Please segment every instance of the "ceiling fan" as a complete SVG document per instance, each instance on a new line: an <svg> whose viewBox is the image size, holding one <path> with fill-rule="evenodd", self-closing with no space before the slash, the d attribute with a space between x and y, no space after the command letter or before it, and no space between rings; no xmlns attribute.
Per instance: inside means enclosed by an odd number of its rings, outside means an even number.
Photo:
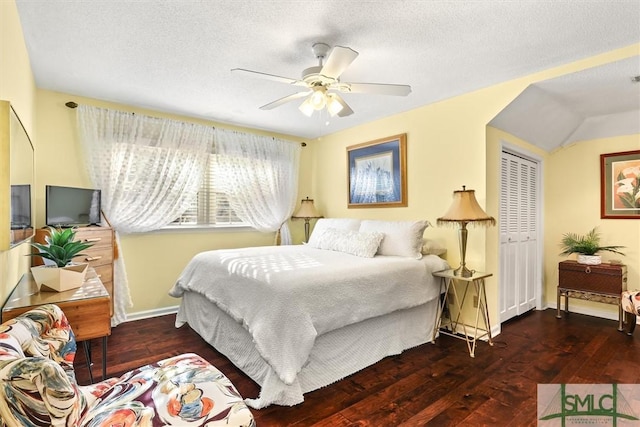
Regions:
<svg viewBox="0 0 640 427"><path fill-rule="evenodd" d="M330 115L342 117L352 115L353 111L340 95L335 92L350 93L360 93L405 96L411 92L411 87L407 85L368 83L349 83L340 81L340 76L357 57L359 52L347 47L336 46L332 49L326 43L315 43L312 47L313 52L318 60L318 65L304 69L301 80L238 68L231 69L235 73L242 73L256 77L263 78L304 88L300 91L274 101L260 107L260 109L269 110L294 100L306 98L298 108L309 117L316 111L321 110L326 107ZM330 50L330 55L326 57ZM323 65L325 57L327 58Z"/></svg>

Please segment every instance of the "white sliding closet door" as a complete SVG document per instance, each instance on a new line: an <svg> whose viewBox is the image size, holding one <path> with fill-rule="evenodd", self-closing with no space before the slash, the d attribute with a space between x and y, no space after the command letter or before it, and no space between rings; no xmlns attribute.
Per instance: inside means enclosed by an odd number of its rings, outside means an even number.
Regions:
<svg viewBox="0 0 640 427"><path fill-rule="evenodd" d="M539 190L538 163L507 152L502 152L501 165L500 214L499 218L500 246L500 323L536 307L540 267L537 246L539 228L538 224Z"/></svg>

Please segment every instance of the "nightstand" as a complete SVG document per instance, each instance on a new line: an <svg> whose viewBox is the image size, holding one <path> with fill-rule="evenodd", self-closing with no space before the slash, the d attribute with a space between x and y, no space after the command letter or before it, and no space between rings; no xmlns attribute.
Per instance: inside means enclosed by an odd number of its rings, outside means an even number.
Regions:
<svg viewBox="0 0 640 427"><path fill-rule="evenodd" d="M35 307L45 304L56 304L63 310L71 326L77 341L83 343L89 369L90 379L92 383L90 339L102 338L102 377L106 380L106 359L107 337L111 332L111 307L110 296L93 268L88 268L85 281L81 287L62 292L56 292L40 291L30 272L23 275L21 279L9 296L2 309L2 322L9 320Z"/></svg>
<svg viewBox="0 0 640 427"><path fill-rule="evenodd" d="M465 340L471 357L475 357L475 352L477 340L486 337L490 346L493 346L492 336L486 297L485 280L491 273L474 272L471 277L462 277L454 274L454 269L442 270L432 274L440 279L441 300L436 315L437 317L432 339L434 343L438 332L446 335ZM468 325L460 321L462 310L469 299L476 301L475 307L475 321L474 325ZM453 316L448 299L449 291L457 312ZM460 298L456 287L456 282L460 283L462 294ZM443 321L442 316L446 309L449 318ZM469 293L470 284L474 291ZM482 317L482 325L480 322Z"/></svg>
<svg viewBox="0 0 640 427"><path fill-rule="evenodd" d="M590 265L580 264L572 260L559 262L559 275L557 293L557 318L561 318L561 296L564 296L564 312L569 314L569 297L579 299L615 305L618 307L618 330L623 332L623 313L620 300L622 291L627 290L627 265L605 263L597 265Z"/></svg>

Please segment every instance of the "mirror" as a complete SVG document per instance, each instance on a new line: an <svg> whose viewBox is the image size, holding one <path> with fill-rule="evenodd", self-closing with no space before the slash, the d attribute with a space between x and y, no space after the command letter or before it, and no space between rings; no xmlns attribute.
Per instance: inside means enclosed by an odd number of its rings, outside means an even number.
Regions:
<svg viewBox="0 0 640 427"><path fill-rule="evenodd" d="M10 113L10 182L11 186L10 221L11 230L10 237L10 245L16 245L27 239L31 238L34 234L33 210L34 206L34 148L25 129L12 107Z"/></svg>
<svg viewBox="0 0 640 427"><path fill-rule="evenodd" d="M2 143L0 147L3 158L10 163L1 165L5 171L0 181L6 183L0 192L0 196L8 209L3 210L2 217L9 221L7 225L0 225L6 231L0 234L1 238L0 249L4 250L17 245L30 238L34 235L34 149L28 135L17 114L7 101L2 101L0 112L2 116ZM7 238L3 236L6 232Z"/></svg>

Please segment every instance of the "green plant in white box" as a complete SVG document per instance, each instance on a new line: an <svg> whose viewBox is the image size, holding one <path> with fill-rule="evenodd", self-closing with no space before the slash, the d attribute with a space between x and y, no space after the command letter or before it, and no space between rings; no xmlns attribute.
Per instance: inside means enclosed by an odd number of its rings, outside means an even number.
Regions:
<svg viewBox="0 0 640 427"><path fill-rule="evenodd" d="M83 255L82 251L92 246L93 242L81 242L75 240L76 230L72 228L63 229L59 228L49 227L49 233L45 238L45 243L32 243L32 246L39 251L28 255L37 256L52 261L55 265L48 265L33 267L31 269L34 279L38 285L60 292L66 290L76 288L81 286L84 280L88 264L72 264L73 258Z"/></svg>
<svg viewBox="0 0 640 427"><path fill-rule="evenodd" d="M74 257L80 256L82 251L92 246L93 242L81 242L75 240L76 230L73 228L60 228L48 227L49 231L49 235L45 237L45 244L37 243L31 243L34 248L38 249L39 253L29 254L32 256L39 256L53 261L57 267L65 267L70 263Z"/></svg>

